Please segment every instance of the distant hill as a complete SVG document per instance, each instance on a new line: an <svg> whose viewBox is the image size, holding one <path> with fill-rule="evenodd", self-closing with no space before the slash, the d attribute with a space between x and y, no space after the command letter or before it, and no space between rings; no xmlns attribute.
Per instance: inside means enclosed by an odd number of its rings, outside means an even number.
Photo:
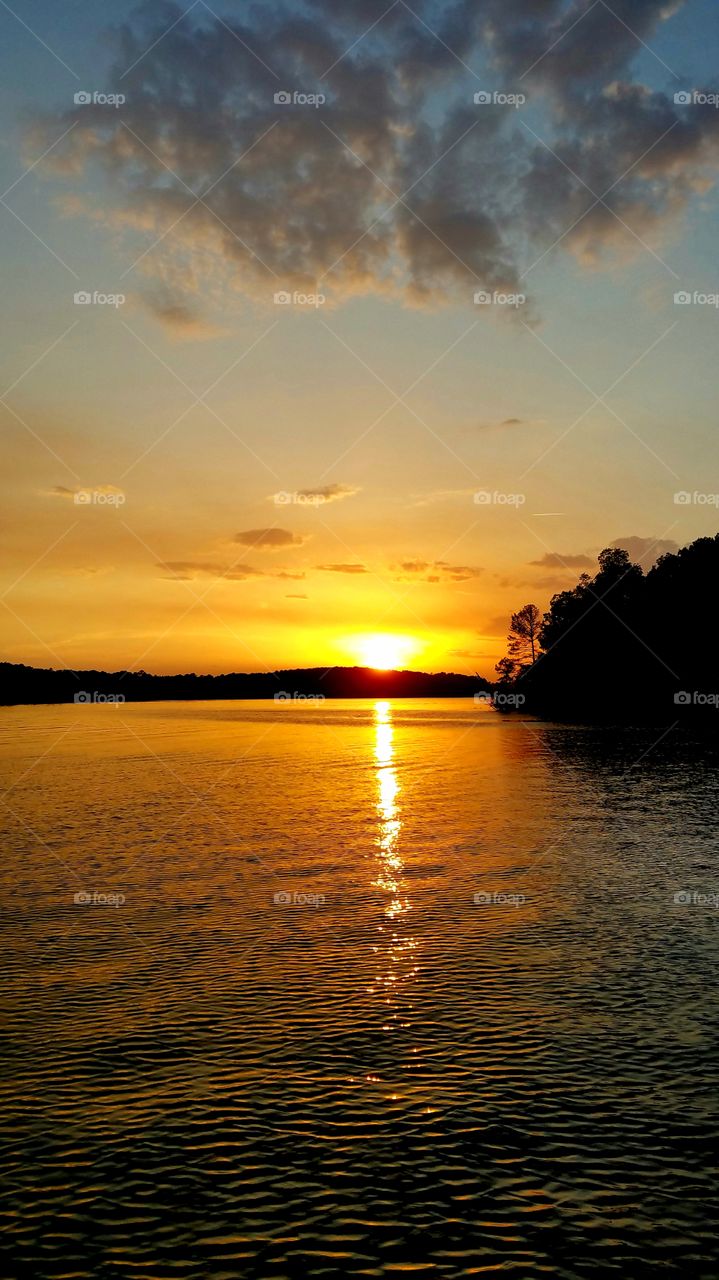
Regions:
<svg viewBox="0 0 719 1280"><path fill-rule="evenodd" d="M491 684L477 677L448 673L432 674L408 671L383 671L360 667L340 667L285 670L268 673L237 673L215 676L190 674L163 676L139 672L115 672L38 669L22 665L0 663L0 705L67 703L76 702L251 699L304 700L311 698L441 697L471 697L476 693L491 690Z"/></svg>

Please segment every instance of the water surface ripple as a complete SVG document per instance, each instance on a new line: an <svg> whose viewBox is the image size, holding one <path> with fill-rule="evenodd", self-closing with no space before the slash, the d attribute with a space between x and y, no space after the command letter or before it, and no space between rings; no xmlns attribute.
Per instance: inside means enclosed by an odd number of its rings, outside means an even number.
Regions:
<svg viewBox="0 0 719 1280"><path fill-rule="evenodd" d="M391 702L166 704L5 709L0 720L4 842L3 999L8 1040L3 1077L5 1196L0 1203L9 1275L54 1280L211 1280L358 1277L687 1277L716 1280L717 1006L716 744L685 731L587 729L545 725L450 700Z"/></svg>

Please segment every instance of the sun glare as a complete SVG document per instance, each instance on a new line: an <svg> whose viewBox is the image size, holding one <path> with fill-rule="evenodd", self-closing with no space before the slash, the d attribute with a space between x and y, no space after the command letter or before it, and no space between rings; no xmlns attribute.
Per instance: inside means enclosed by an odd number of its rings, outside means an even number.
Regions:
<svg viewBox="0 0 719 1280"><path fill-rule="evenodd" d="M418 648L417 642L410 637L391 634L374 633L357 637L352 641L352 650L363 665L379 670L399 669Z"/></svg>

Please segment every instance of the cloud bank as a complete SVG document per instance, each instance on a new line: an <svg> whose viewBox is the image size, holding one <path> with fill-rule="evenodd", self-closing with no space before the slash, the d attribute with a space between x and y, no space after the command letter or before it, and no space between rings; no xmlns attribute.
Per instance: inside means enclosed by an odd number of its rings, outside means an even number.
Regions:
<svg viewBox="0 0 719 1280"><path fill-rule="evenodd" d="M129 237L128 249L145 281L145 305L177 336L208 336L201 309L213 282L269 302L277 289L324 292L336 298L371 292L399 296L409 305L471 299L474 289L527 291L522 274L556 242L583 264L596 266L610 253L642 252L642 243L657 247L694 192L705 191L719 147L719 113L710 105L676 105L673 94L683 84L656 58L657 89L639 81L633 64L684 0L613 0L612 6L555 0L416 0L387 8L383 0L306 0L242 7L242 15L149 2L108 36L115 61L108 83L127 97L121 110L93 104L35 123L32 155L76 121L69 135L43 162L83 188L72 196L73 208L104 219ZM479 89L524 94L527 105L474 104ZM85 176L101 177L113 196L92 198ZM326 101L314 106L301 96L321 95Z"/></svg>

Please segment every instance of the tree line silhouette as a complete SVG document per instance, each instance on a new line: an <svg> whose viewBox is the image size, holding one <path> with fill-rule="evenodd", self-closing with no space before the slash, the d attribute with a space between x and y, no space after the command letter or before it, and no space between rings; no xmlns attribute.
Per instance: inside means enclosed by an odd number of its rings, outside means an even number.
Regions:
<svg viewBox="0 0 719 1280"><path fill-rule="evenodd" d="M719 668L710 619L711 595L719 579L719 537L702 537L676 553L663 554L648 574L631 561L625 549L609 548L600 553L596 575L582 574L575 588L555 594L545 615L532 603L512 615L507 656L496 665L500 688L524 695L523 710L554 718L595 721L620 720L667 721L688 716L719 718Z"/></svg>
<svg viewBox="0 0 719 1280"><path fill-rule="evenodd" d="M471 697L477 692L492 690L489 682L466 675L404 671L386 671L360 667L309 668L258 673L156 675L140 671L105 672L96 670L40 669L18 664L0 663L0 705L55 703L91 703L175 700L272 699L284 702L315 700L323 698L446 697Z"/></svg>

